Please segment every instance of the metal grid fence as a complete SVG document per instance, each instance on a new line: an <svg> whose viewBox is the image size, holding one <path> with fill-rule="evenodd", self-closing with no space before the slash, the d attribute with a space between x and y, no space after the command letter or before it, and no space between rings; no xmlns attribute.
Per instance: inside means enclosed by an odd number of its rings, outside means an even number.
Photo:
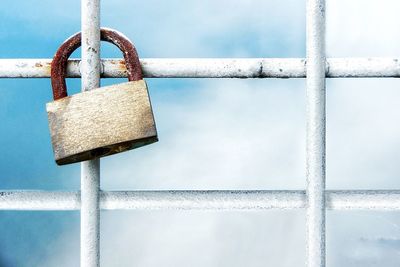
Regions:
<svg viewBox="0 0 400 267"><path fill-rule="evenodd" d="M367 58L345 58L325 59L325 0L307 0L306 38L307 59L262 58L242 59L145 59L141 60L145 77L164 78L307 78L307 137L306 167L307 187L305 191L276 190L224 191L100 191L100 160L81 163L81 191L74 192L24 191L0 191L0 210L81 210L81 266L100 266L99 243L99 209L124 209L237 210L286 209L307 209L307 267L325 266L325 209L346 210L400 210L400 190L355 190L333 191L325 190L325 96L325 77L400 77L400 65L397 59ZM104 77L126 77L124 61L117 59L100 60L99 48L100 44L100 0L82 0L82 60L70 60L68 64L68 77L82 77L82 89L87 90L97 88L99 84L100 74ZM51 59L0 59L0 78L37 78L50 77L50 67Z"/></svg>

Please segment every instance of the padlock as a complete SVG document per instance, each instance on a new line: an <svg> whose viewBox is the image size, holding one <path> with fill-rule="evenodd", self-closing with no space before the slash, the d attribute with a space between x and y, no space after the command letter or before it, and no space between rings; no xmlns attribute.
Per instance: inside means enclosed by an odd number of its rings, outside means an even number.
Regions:
<svg viewBox="0 0 400 267"><path fill-rule="evenodd" d="M46 107L48 115L50 133L56 164L61 165L94 159L136 148L158 141L156 127L146 83L143 77L141 66L135 47L127 38L114 30L101 28L101 40L113 43L122 51L124 56L129 82L103 87L98 89L67 96L65 79L67 62L69 57L81 44L81 34L77 33L63 43L54 56L51 66L51 80L54 101L47 103Z"/></svg>

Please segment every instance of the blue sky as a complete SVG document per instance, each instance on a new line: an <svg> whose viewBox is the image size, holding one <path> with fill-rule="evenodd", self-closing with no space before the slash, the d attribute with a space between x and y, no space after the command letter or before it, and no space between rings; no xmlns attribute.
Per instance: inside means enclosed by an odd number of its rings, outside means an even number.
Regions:
<svg viewBox="0 0 400 267"><path fill-rule="evenodd" d="M177 79L148 79L160 141L153 145L102 160L101 188L105 190L188 189L305 189L305 80ZM227 212L108 211L102 213L101 259L103 266L186 266L189 261L191 266L303 266L305 255L305 216L303 211ZM134 42L141 57L305 57L305 1L298 0L198 1L136 1L117 0L102 2L101 25L119 30ZM336 79L327 81L327 189L397 189L400 185L398 160L400 153L398 115L399 81L395 79ZM0 84L0 119L2 123L0 165L0 190L31 189L56 190L80 190L79 164L59 167L54 164L48 131L45 103L51 100L50 79L1 79ZM79 266L79 212L24 212L0 211L0 266ZM51 58L60 44L69 36L80 30L80 1L34 1L3 1L0 11L0 58ZM327 57L397 57L400 37L394 34L400 25L397 12L400 4L395 1L353 0L327 1ZM327 212L327 258L329 266L398 266L400 245L399 215L391 212ZM103 44L101 57L121 57L120 52L109 44ZM69 79L70 93L79 91L80 79ZM115 79L101 80L104 85L122 81Z"/></svg>

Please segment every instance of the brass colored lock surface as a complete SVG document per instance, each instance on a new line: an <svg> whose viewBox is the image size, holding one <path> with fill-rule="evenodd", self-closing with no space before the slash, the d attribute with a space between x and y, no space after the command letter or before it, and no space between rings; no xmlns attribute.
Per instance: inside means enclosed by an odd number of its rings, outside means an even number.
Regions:
<svg viewBox="0 0 400 267"><path fill-rule="evenodd" d="M143 146L158 141L155 123L146 83L143 79L142 71L137 53L132 43L122 35L115 31L107 29L101 29L101 39L112 43L119 47L123 52L128 72L128 82L109 86L69 96L67 94L65 81L66 69L68 58L81 44L81 34L79 33L68 39L58 50L52 62L51 73L54 101L46 104L49 126L55 159L57 164L61 165L88 160L110 155Z"/></svg>

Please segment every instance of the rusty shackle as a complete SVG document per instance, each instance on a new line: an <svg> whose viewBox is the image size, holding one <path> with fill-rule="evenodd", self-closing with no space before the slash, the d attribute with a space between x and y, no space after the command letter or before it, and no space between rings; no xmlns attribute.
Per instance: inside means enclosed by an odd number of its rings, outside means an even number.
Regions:
<svg viewBox="0 0 400 267"><path fill-rule="evenodd" d="M53 98L56 100L68 96L65 79L66 75L66 69L69 56L78 48L81 46L81 33L79 32L68 39L59 47L51 63L51 81L53 92ZM117 31L111 29L101 28L100 33L100 39L111 43L117 46L123 53L124 59L125 59L128 76L128 81L137 81L143 79L142 71L138 55L135 47L127 38Z"/></svg>

